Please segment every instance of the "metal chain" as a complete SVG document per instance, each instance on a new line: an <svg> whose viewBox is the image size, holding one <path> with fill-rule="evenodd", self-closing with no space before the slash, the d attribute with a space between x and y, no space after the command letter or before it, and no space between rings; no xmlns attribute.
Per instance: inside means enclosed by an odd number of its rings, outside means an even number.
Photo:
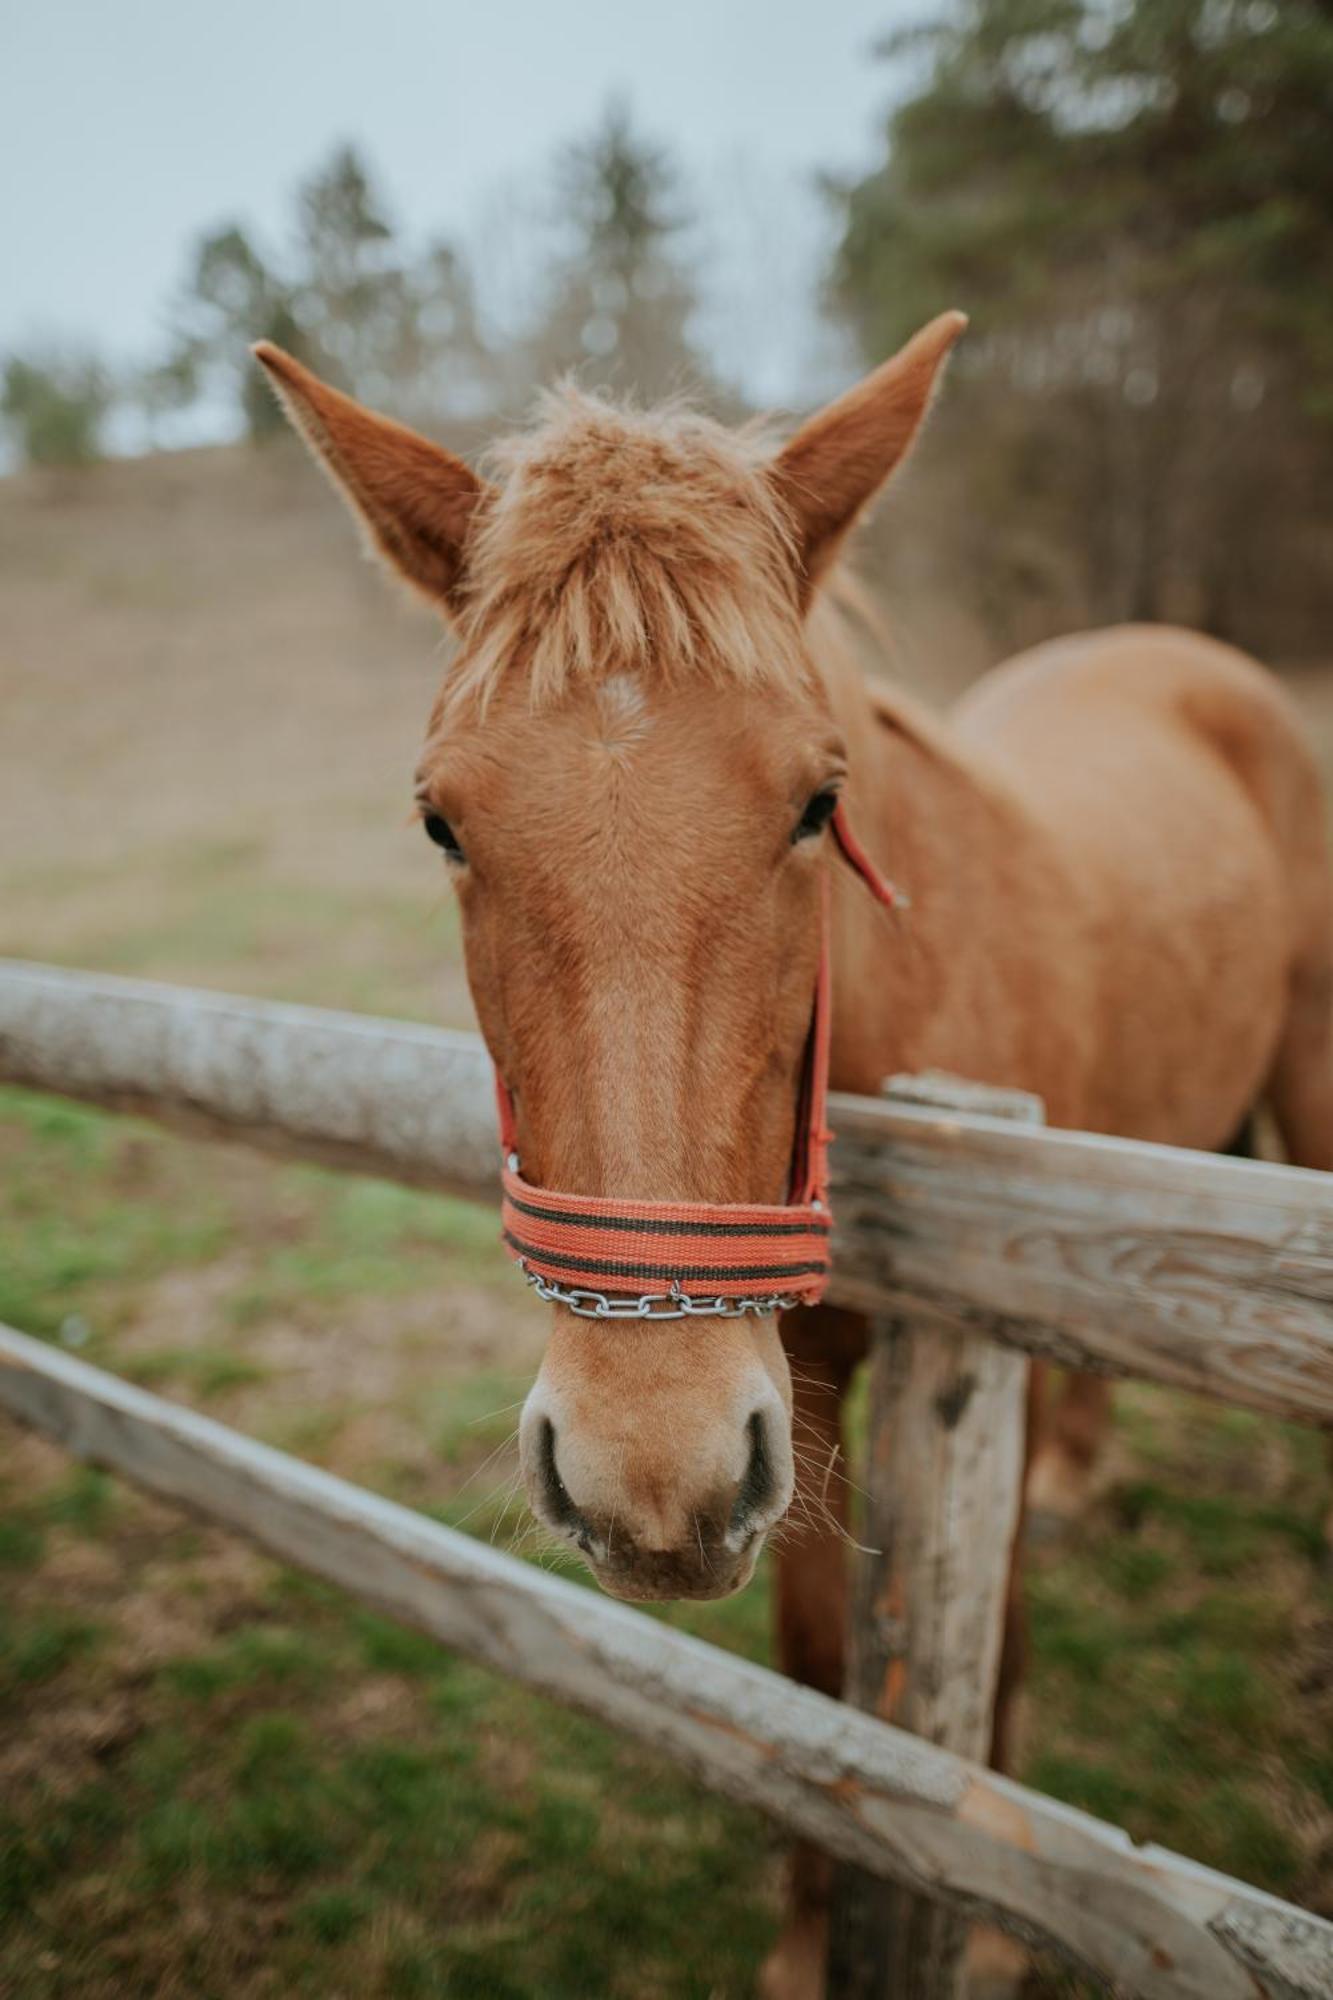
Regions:
<svg viewBox="0 0 1333 2000"><path fill-rule="evenodd" d="M517 1265L540 1299L563 1306L577 1316L590 1319L675 1320L695 1316L738 1318L748 1315L767 1316L792 1309L800 1302L796 1298L778 1294L739 1299L717 1298L696 1300L685 1294L674 1280L669 1292L642 1295L637 1298L614 1298L593 1289L565 1286L544 1278L520 1258Z"/></svg>

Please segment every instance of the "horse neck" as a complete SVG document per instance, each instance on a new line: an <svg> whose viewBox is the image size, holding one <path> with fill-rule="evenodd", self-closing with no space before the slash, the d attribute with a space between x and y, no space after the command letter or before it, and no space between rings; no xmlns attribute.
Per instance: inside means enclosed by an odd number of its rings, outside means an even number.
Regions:
<svg viewBox="0 0 1333 2000"><path fill-rule="evenodd" d="M1025 904L1028 882L1046 867L1045 842L1018 797L973 749L910 697L863 672L845 612L834 605L832 618L816 619L812 638L849 751L849 809L859 839L911 903L901 914L885 912L866 895L862 885L839 870L834 938L833 1076L837 1087L873 1091L888 1071L937 1063L964 1068L984 1055L953 1038L942 1043L942 1024L976 1011L956 1004L1014 951L1014 916Z"/></svg>

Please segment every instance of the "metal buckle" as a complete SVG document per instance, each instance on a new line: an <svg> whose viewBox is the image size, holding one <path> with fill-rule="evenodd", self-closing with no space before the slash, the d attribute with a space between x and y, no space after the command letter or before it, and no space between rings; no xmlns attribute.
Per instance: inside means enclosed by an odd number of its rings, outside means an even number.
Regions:
<svg viewBox="0 0 1333 2000"><path fill-rule="evenodd" d="M742 1318L748 1315L762 1317L793 1309L800 1301L794 1297L778 1294L737 1299L717 1298L696 1300L688 1296L674 1280L669 1292L644 1294L638 1297L616 1298L590 1288L568 1287L542 1277L520 1257L517 1266L539 1297L547 1302L561 1305L578 1317L589 1319L672 1321L690 1317Z"/></svg>

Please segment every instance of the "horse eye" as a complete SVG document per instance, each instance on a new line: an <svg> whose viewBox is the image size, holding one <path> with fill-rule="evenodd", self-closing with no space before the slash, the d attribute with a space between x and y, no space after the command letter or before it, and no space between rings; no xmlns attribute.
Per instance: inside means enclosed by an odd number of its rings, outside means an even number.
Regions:
<svg viewBox="0 0 1333 2000"><path fill-rule="evenodd" d="M828 824L837 808L839 795L836 790L827 789L814 794L808 802L792 836L793 844L818 836Z"/></svg>
<svg viewBox="0 0 1333 2000"><path fill-rule="evenodd" d="M441 849L450 861L462 862L465 858L462 848L448 822L435 813L425 813L421 821L428 838Z"/></svg>

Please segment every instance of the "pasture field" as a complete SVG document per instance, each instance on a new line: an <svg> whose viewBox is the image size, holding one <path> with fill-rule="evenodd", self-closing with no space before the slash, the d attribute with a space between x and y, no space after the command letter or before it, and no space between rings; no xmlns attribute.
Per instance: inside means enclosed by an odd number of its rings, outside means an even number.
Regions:
<svg viewBox="0 0 1333 2000"><path fill-rule="evenodd" d="M455 1996L488 2000L744 1996L779 1916L781 1845L759 1819L703 1795L660 1761L404 1632L209 1527L146 1499L0 1420L0 1990L21 2000L60 1996ZM348 558L344 524L304 464L280 450L257 460L226 451L0 485L0 951L253 993L468 1024L455 928L437 862L406 817L412 762L438 668L431 628ZM12 1090L0 1093L0 1318L457 1525L543 1559L516 1499L512 1430L545 1323L497 1252L493 1215L446 1200L163 1136L147 1126ZM1139 1387L1120 1393L1114 1451L1096 1508L1066 1544L1034 1551L1029 1580L1034 1654L1022 1775L1040 1788L1333 1915L1333 1587L1321 1569L1322 1451L1313 1434ZM736 1600L667 1614L717 1643L768 1658L767 1576ZM1333 742L1331 684L1309 675L1299 690Z"/></svg>

